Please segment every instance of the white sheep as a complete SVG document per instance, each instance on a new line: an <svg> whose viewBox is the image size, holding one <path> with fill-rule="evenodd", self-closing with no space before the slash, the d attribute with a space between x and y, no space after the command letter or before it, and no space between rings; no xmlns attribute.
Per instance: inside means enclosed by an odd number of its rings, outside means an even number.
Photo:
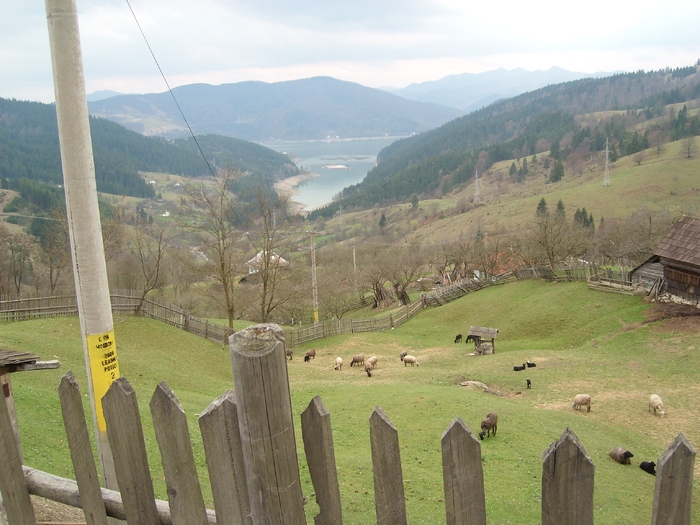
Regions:
<svg viewBox="0 0 700 525"><path fill-rule="evenodd" d="M407 355L403 357L404 365L410 364L413 366L419 366L419 364L417 361L416 357L409 355Z"/></svg>
<svg viewBox="0 0 700 525"><path fill-rule="evenodd" d="M665 411L663 409L663 403L660 397L656 394L651 394L649 400L649 411L653 410L654 414L656 415L658 410L659 417L663 417L665 415Z"/></svg>
<svg viewBox="0 0 700 525"><path fill-rule="evenodd" d="M335 362L334 370L340 370L342 369L343 359L340 357L336 357Z"/></svg>
<svg viewBox="0 0 700 525"><path fill-rule="evenodd" d="M364 359L364 354L358 354L353 357L350 364L351 367L355 365L356 363L358 366L363 365L364 365L365 357Z"/></svg>
<svg viewBox="0 0 700 525"><path fill-rule="evenodd" d="M368 363L371 365L372 369L376 368L378 357L376 356L372 356L366 360L366 363Z"/></svg>
<svg viewBox="0 0 700 525"><path fill-rule="evenodd" d="M591 404L591 396L588 394L577 394L572 405L575 410L578 409L582 409L583 406L587 406L587 412L590 412Z"/></svg>

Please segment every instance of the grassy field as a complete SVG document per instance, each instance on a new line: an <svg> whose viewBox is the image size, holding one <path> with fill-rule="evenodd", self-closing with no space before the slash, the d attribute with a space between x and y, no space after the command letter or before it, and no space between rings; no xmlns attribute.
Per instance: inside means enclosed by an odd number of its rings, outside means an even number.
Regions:
<svg viewBox="0 0 700 525"><path fill-rule="evenodd" d="M553 283L525 281L485 289L441 307L426 310L394 331L329 338L295 351L297 356L310 347L317 348L317 358L308 363L296 357L288 363L304 494L313 493L304 457L298 417L315 395L320 395L331 414L344 517L346 524L366 524L375 520L368 417L380 405L398 429L409 522L413 524L444 523L440 437L457 415L475 431L486 412L499 413L498 436L481 441L489 524L539 524L542 453L568 426L576 433L596 466L595 521L598 525L636 525L650 521L655 478L637 468L641 460L655 460L681 431L696 447L700 442L699 374L700 370L700 320L698 316L651 321L658 309L639 298L589 290L584 283ZM196 417L214 398L233 385L228 352L219 346L153 321L131 318L114 320L121 372L134 385L139 399L157 496L166 499L148 403L158 382L166 380L178 396L188 416L206 498L211 501ZM12 378L26 463L30 466L73 478L55 390L63 373L72 368L85 392L85 370L77 318L0 324L0 347L37 352L45 359L59 358L61 370L14 374ZM466 333L471 324L499 328L495 356L469 357L470 345L452 343L456 333ZM353 354L378 355L379 365L370 379L363 371L347 366ZM622 466L608 459L607 452L619 444L635 453L631 466ZM575 393L587 392L594 398L591 413L574 412L570 406ZM647 412L649 394L660 394L668 414L663 420ZM699 471L696 467L692 522L700 522ZM419 368L404 367L397 355L404 349L418 357ZM496 395L460 386L465 379L486 383ZM513 366L528 360L536 362L538 367L514 373ZM309 524L318 510L312 497L306 508ZM342 356L346 364L341 372L331 369L336 356ZM525 390L525 377L531 378L533 390Z"/></svg>

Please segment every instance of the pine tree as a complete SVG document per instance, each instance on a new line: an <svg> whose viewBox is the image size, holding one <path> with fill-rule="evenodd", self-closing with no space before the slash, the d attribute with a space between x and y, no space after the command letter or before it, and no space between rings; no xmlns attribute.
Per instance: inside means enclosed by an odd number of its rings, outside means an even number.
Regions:
<svg viewBox="0 0 700 525"><path fill-rule="evenodd" d="M546 202L543 196L538 204L536 211L536 215L539 216L547 216L548 214L548 210Z"/></svg>
<svg viewBox="0 0 700 525"><path fill-rule="evenodd" d="M380 228L384 228L384 227L386 223L386 218L384 213L383 212L380 218L379 225Z"/></svg>
<svg viewBox="0 0 700 525"><path fill-rule="evenodd" d="M557 204L556 211L556 216L561 219L565 218L565 208L563 203L561 199L560 199Z"/></svg>

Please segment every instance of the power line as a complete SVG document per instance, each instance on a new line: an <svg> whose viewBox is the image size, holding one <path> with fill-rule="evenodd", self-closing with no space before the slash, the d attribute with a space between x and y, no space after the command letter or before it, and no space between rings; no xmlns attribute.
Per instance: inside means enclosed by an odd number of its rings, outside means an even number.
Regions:
<svg viewBox="0 0 700 525"><path fill-rule="evenodd" d="M160 73L167 87L168 91L173 99L177 108L191 135L202 157L205 161L212 176L216 176L212 167L202 149L198 141L173 92L161 67L152 49L129 1L130 0L125 0L128 6L139 30Z"/></svg>

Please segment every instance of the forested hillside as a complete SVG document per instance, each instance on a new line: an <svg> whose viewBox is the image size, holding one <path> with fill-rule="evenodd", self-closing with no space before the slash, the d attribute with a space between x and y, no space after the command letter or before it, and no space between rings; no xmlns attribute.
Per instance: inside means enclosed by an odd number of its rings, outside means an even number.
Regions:
<svg viewBox="0 0 700 525"><path fill-rule="evenodd" d="M155 172L176 174L191 177L207 176L210 171L192 138L172 142L159 137L145 137L106 119L91 117L90 121L98 190L105 193L143 197L154 197L154 191L138 172ZM5 187L18 190L32 188L31 194L36 194L38 185L18 182L24 179L56 186L63 182L55 105L0 98L0 179ZM278 179L297 174L299 170L287 156L259 145L236 139L211 135L197 139L212 168L233 167L270 186Z"/></svg>
<svg viewBox="0 0 700 525"><path fill-rule="evenodd" d="M666 123L657 123L655 128L631 132L631 127L666 114L668 104L678 104L700 97L700 74L696 65L674 70L622 74L600 79L586 79L550 86L509 99L497 102L488 107L452 121L437 129L395 142L380 152L377 165L361 183L345 189L344 200L314 212L311 216L332 216L340 205L366 207L376 204L407 201L414 195L433 196L446 193L473 178L476 171L483 172L495 162L519 158L551 150L552 158L566 160L570 153L583 146L592 152L604 149L606 137L610 139L613 156L633 154L650 146L650 141L668 141L700 133L700 122L696 116L690 118L687 108L671 115ZM604 119L591 124L576 116L610 111Z"/></svg>

